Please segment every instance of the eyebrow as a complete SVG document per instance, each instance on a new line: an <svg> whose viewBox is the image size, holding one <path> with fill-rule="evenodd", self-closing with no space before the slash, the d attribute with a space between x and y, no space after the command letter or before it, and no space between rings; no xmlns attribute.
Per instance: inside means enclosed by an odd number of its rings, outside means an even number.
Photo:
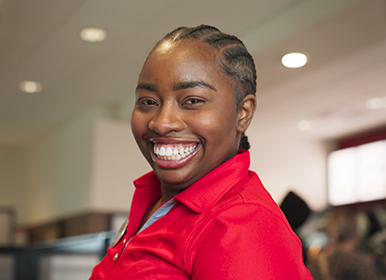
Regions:
<svg viewBox="0 0 386 280"><path fill-rule="evenodd" d="M202 81L188 81L186 82L180 82L173 85L173 89L174 91L192 88L199 87L207 88L212 90L214 91L218 91L212 86ZM141 83L139 84L138 84L135 91L137 92L141 90L145 90L153 92L157 92L157 86L154 84L145 83Z"/></svg>
<svg viewBox="0 0 386 280"><path fill-rule="evenodd" d="M157 86L153 84L145 83L141 83L139 84L138 84L135 91L138 92L140 90L145 90L154 92L157 91Z"/></svg>
<svg viewBox="0 0 386 280"><path fill-rule="evenodd" d="M201 87L210 89L214 91L217 91L214 87L209 84L206 83L202 81L188 81L186 82L182 82L174 84L173 89L174 90L181 90L190 88Z"/></svg>

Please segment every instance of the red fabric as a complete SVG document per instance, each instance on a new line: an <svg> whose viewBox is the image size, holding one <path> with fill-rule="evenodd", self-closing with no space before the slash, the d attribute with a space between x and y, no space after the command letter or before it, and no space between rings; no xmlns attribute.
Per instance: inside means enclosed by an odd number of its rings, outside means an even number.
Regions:
<svg viewBox="0 0 386 280"><path fill-rule="evenodd" d="M147 208L155 202L160 195L160 188L158 180L152 171L135 181L136 189L129 218L128 231L115 247L109 249L104 259L94 269L90 280L119 279L231 279L284 279L288 280L313 279L303 264L301 244L297 236L293 233L282 212L265 189L254 172L249 171L249 152L244 151L229 160L174 197L178 201L168 214L137 235L134 235ZM130 240L129 245L124 249L123 239ZM113 258L117 252L119 256L114 262Z"/></svg>

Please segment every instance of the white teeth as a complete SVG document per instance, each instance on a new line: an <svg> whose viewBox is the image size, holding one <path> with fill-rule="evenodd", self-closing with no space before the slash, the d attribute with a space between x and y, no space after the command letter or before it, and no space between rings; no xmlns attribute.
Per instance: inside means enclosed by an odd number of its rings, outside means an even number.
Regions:
<svg viewBox="0 0 386 280"><path fill-rule="evenodd" d="M164 160L179 160L185 157L194 151L196 147L194 146L189 147L185 148L182 147L178 149L179 148L173 148L173 147L169 145L169 146L166 145L162 146L162 144L155 144L153 150L157 157Z"/></svg>

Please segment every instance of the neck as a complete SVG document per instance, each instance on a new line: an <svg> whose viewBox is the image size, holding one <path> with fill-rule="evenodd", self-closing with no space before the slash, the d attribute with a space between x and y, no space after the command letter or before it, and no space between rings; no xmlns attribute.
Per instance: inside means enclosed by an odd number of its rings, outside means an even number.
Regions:
<svg viewBox="0 0 386 280"><path fill-rule="evenodd" d="M161 205L169 200L190 186L186 186L188 187L182 189L178 188L178 189L173 188L173 186L168 186L167 184L161 183L161 198L160 196Z"/></svg>

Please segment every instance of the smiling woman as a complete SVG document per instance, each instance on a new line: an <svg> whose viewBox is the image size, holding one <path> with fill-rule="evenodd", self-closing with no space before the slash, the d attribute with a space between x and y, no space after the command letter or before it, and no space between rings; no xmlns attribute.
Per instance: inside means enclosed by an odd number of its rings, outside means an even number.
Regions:
<svg viewBox="0 0 386 280"><path fill-rule="evenodd" d="M241 131L238 123L242 113L249 116L242 118L242 122L249 122L255 106L255 96L248 97L243 106L238 111L234 94L234 82L218 66L215 60L216 50L208 45L196 40L182 40L177 43L169 44L169 48L155 48L146 61L139 77L136 95L137 104L132 115L132 129L136 140L143 154L161 181L162 195L161 199L163 203L191 185L210 171L237 154L240 140ZM161 159L154 153L154 145L158 145L161 150L173 147L187 149L193 147L194 151L178 160Z"/></svg>
<svg viewBox="0 0 386 280"><path fill-rule="evenodd" d="M111 279L295 279L313 279L302 263L301 244L290 228L283 214L262 185L256 174L249 170L249 152L238 148L247 142L244 134L252 119L256 106L256 73L253 59L239 39L223 33L211 26L202 25L195 28L178 28L167 35L156 45L147 58L138 79L135 96L136 102L131 121L133 134L142 153L154 170L135 181L136 189L131 208L128 225L120 239L116 241L100 264L96 266L90 279L94 280Z"/></svg>

